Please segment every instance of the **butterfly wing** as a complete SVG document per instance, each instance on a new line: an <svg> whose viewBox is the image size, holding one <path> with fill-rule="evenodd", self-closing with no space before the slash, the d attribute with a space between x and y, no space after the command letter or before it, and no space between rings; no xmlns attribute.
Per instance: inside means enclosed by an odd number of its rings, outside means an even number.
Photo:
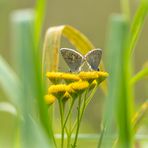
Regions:
<svg viewBox="0 0 148 148"><path fill-rule="evenodd" d="M69 67L72 72L80 71L79 70L79 69L83 62L83 56L75 50L67 48L61 48L60 50L61 54L63 57L65 61Z"/></svg>
<svg viewBox="0 0 148 148"><path fill-rule="evenodd" d="M87 62L93 71L94 70L98 70L98 67L100 63L102 54L102 50L100 49L94 49L90 51L85 55L85 58Z"/></svg>

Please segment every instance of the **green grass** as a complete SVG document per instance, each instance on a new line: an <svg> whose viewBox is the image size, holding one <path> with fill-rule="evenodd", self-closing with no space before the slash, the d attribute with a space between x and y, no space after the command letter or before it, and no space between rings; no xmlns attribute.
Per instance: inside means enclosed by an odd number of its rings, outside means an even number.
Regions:
<svg viewBox="0 0 148 148"><path fill-rule="evenodd" d="M129 69L128 71L129 63L127 57L127 52L126 48L128 31L128 24L125 18L119 15L120 16L112 16L109 26L109 30L107 48L107 54L108 52L107 60L108 58L107 65L108 65L107 70L108 70L110 74L109 81L109 90L107 98L107 103L105 119L104 118L107 130L106 128L106 130L110 132L105 134L114 133L112 129L111 131L112 126L111 126L113 121L110 120L116 119L115 120L116 122L119 135L119 140L120 144L124 147L131 147L132 143L131 123L130 122L132 105L131 107L132 102L129 91L129 84L128 86L129 78Z"/></svg>

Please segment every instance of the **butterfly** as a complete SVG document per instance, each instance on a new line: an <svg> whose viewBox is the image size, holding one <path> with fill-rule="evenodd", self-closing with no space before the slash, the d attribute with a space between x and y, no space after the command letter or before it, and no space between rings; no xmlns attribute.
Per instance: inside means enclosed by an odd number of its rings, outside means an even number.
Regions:
<svg viewBox="0 0 148 148"><path fill-rule="evenodd" d="M81 71L82 68L85 62L88 66L90 70L94 70L97 71L99 70L98 67L99 66L102 54L102 50L100 49L95 49L91 50L85 55L84 56L75 50L73 49L65 48L61 48L60 51L62 56L69 67L71 72L77 72Z"/></svg>

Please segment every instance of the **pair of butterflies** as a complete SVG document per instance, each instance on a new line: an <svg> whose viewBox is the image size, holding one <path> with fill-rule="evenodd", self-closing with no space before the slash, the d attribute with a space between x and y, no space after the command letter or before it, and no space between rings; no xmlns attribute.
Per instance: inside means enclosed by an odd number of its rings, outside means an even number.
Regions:
<svg viewBox="0 0 148 148"><path fill-rule="evenodd" d="M85 55L84 56L75 50L67 48L61 48L60 50L61 54L63 57L65 61L69 67L71 72L77 72L81 71L82 68L85 62L87 64L90 70L94 70L97 71L99 70L98 67L99 66L102 54L102 50L100 49L94 49L90 51Z"/></svg>

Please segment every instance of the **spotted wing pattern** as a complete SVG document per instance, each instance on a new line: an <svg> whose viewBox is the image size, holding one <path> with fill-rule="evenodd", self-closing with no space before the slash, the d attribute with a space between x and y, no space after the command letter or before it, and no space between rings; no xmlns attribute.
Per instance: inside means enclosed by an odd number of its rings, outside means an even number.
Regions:
<svg viewBox="0 0 148 148"><path fill-rule="evenodd" d="M88 64L92 70L98 70L98 66L99 66L102 54L102 50L100 49L94 49L90 51L85 55L85 58Z"/></svg>
<svg viewBox="0 0 148 148"><path fill-rule="evenodd" d="M84 61L84 59L82 55L75 50L67 48L61 48L60 50L61 54L63 57L65 61L69 67L72 72L76 72L79 71L80 68Z"/></svg>

